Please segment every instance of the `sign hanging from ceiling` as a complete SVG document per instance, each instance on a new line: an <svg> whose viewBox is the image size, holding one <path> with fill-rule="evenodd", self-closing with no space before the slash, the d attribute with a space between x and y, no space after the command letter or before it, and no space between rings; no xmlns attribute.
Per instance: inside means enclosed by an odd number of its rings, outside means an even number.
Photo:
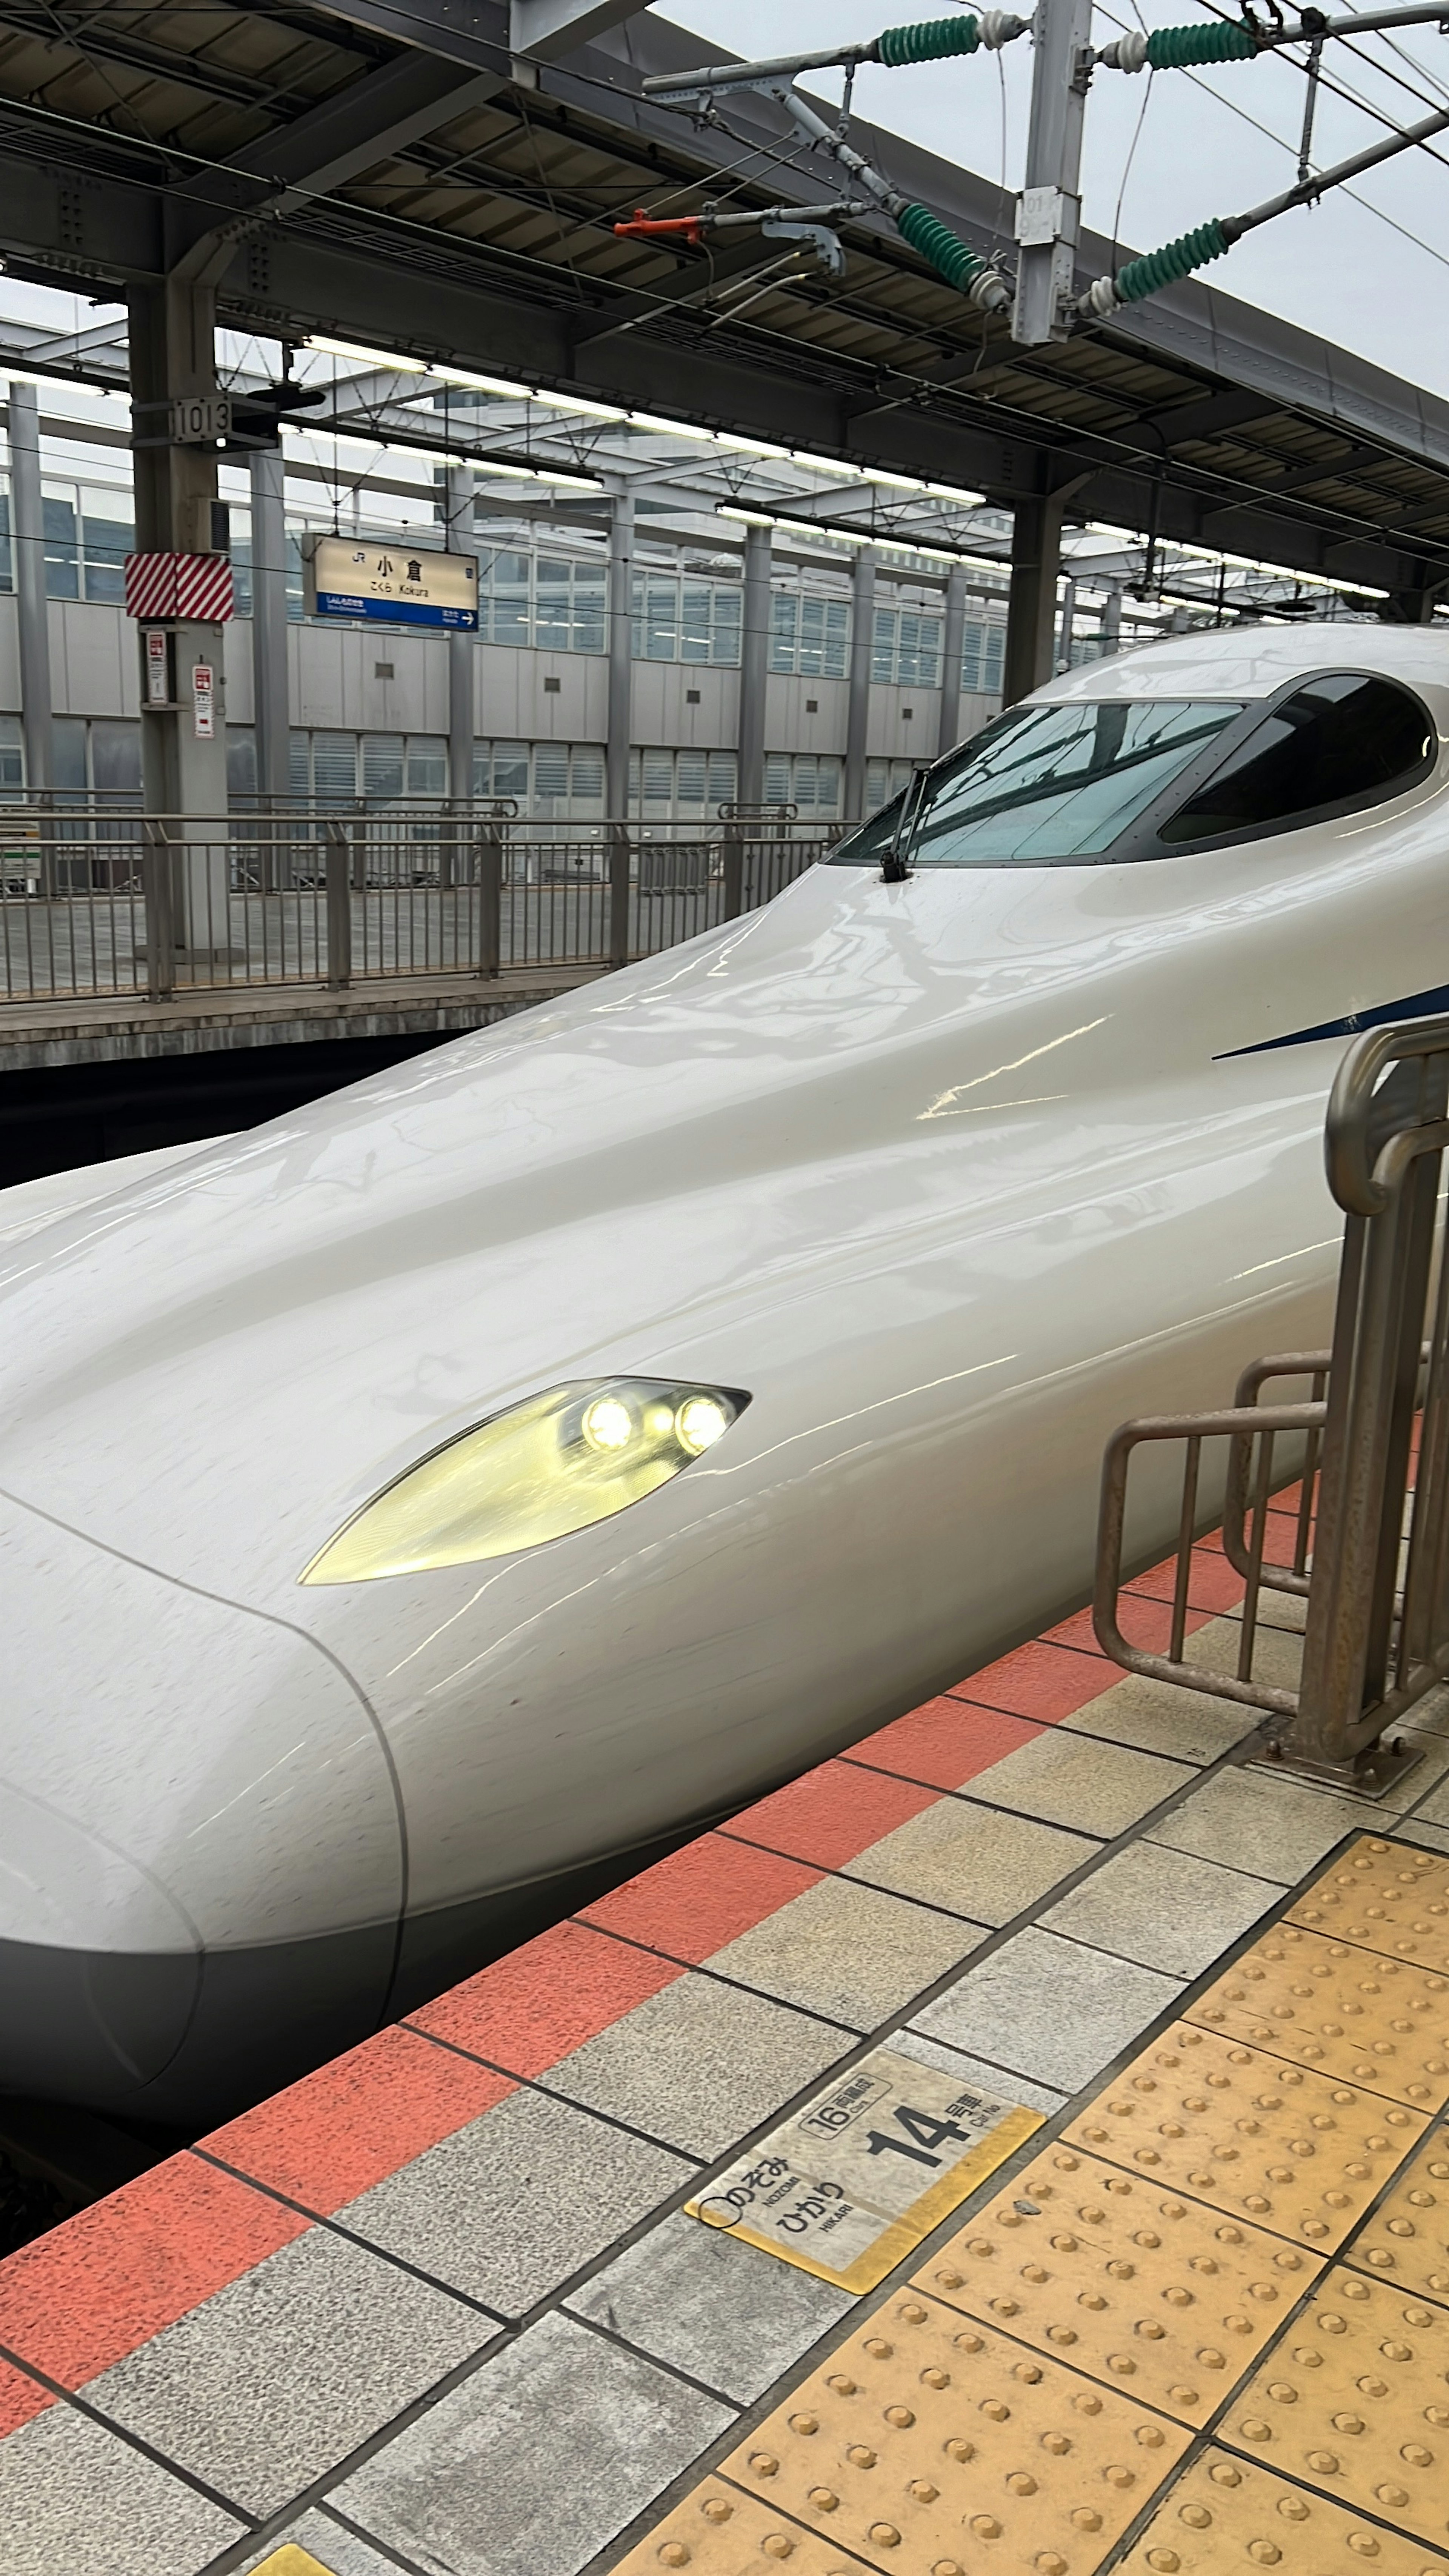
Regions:
<svg viewBox="0 0 1449 2576"><path fill-rule="evenodd" d="M478 566L474 556L349 537L318 535L305 550L304 605L310 614L476 632L478 621Z"/></svg>

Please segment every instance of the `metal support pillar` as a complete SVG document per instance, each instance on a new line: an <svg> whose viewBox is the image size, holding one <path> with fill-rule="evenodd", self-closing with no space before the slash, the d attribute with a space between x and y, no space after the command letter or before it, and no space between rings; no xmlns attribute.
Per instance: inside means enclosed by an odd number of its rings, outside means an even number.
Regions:
<svg viewBox="0 0 1449 2576"><path fill-rule="evenodd" d="M53 787L52 710L48 614L37 394L34 386L10 384L8 406L11 477L11 541L18 609L21 711L26 787L33 794L43 794Z"/></svg>
<svg viewBox="0 0 1449 2576"><path fill-rule="evenodd" d="M845 820L857 822L864 818L865 806L867 744L874 643L876 566L873 554L863 547L856 557L853 575L852 633L847 714L847 740L845 762Z"/></svg>
<svg viewBox="0 0 1449 2576"><path fill-rule="evenodd" d="M1055 667L1058 674L1071 670L1076 602L1076 581L1070 574L1062 579L1062 597L1060 619L1055 655Z"/></svg>
<svg viewBox="0 0 1449 2576"><path fill-rule="evenodd" d="M476 634L456 629L448 635L449 669L448 792L454 811L467 808L472 802L475 734ZM448 551L465 554L473 552L475 475L469 467L449 466L446 470L446 518Z"/></svg>
<svg viewBox="0 0 1449 2576"><path fill-rule="evenodd" d="M953 749L960 737L960 714L965 618L968 590L968 576L962 567L954 567L948 576L946 585L941 696L937 747L938 757Z"/></svg>
<svg viewBox="0 0 1449 2576"><path fill-rule="evenodd" d="M1056 634L1056 598L1063 505L1060 497L1045 496L1018 500L1014 508L1008 614L1003 677L1003 706L1008 708L1050 678Z"/></svg>
<svg viewBox="0 0 1449 2576"><path fill-rule="evenodd" d="M632 601L635 506L633 495L617 491L612 499L608 587L608 677L606 767L606 811L614 823L610 844L608 954L610 966L624 966L629 955L630 844L628 804L632 702Z"/></svg>
<svg viewBox="0 0 1449 2576"><path fill-rule="evenodd" d="M265 807L275 810L285 803L290 787L290 720L283 455L280 444L254 450L249 461L251 501L252 647L257 792Z"/></svg>
<svg viewBox="0 0 1449 2576"><path fill-rule="evenodd" d="M1075 253L1080 223L1079 172L1086 87L1090 72L1091 0L1038 0L1033 20L1034 59L1024 184L1017 211L1017 239L1021 246L1017 290L1012 319L1012 337L1021 344L1036 345L1068 336L1067 301L1073 289Z"/></svg>
<svg viewBox="0 0 1449 2576"><path fill-rule="evenodd" d="M1100 632L1103 657L1115 655L1121 648L1122 589L1114 585L1107 592L1101 615Z"/></svg>
<svg viewBox="0 0 1449 2576"><path fill-rule="evenodd" d="M172 435L171 404L180 396L215 396L215 290L172 278L158 285L133 287L127 297L137 551L211 552L211 507L217 491L216 447L179 442ZM142 687L142 756L145 799L151 813L180 817L175 934L178 948L197 959L230 955L229 850L226 838L194 838L183 828L186 816L222 817L228 809L223 674L223 625L179 621L173 625L174 695L164 707L148 703ZM196 677L198 670L210 673L209 692Z"/></svg>
<svg viewBox="0 0 1449 2576"><path fill-rule="evenodd" d="M747 532L744 557L741 666L738 735L737 801L746 806L760 806L764 793L765 720L771 608L772 534L768 527L750 527Z"/></svg>

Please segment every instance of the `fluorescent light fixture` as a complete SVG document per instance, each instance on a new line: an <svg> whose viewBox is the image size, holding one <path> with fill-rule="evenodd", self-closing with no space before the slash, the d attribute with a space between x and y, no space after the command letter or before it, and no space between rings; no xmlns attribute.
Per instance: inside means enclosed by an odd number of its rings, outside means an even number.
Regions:
<svg viewBox="0 0 1449 2576"><path fill-rule="evenodd" d="M721 504L716 507L716 516L751 526L773 527L781 523L769 514Z"/></svg>
<svg viewBox="0 0 1449 2576"><path fill-rule="evenodd" d="M390 372L425 375L434 371L420 360L317 334L308 335L305 345L310 351L344 358L352 362Z"/></svg>
<svg viewBox="0 0 1449 2576"><path fill-rule="evenodd" d="M532 467L526 467L495 459L473 457L460 460L479 474L505 479L530 481L596 493L603 488L599 478L560 469L541 463Z"/></svg>
<svg viewBox="0 0 1449 2576"><path fill-rule="evenodd" d="M677 436L687 440L713 444L716 434L705 428L689 423L673 421L647 412L632 409L622 415L629 426L658 434Z"/></svg>
<svg viewBox="0 0 1449 2576"><path fill-rule="evenodd" d="M730 451L785 461L790 461L793 452L784 445L729 433L715 432L710 434L715 444Z"/></svg>

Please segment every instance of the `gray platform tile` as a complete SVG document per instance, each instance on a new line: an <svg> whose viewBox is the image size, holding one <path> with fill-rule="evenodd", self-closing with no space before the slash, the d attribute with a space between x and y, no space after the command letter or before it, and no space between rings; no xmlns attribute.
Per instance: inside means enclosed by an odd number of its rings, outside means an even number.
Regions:
<svg viewBox="0 0 1449 2576"><path fill-rule="evenodd" d="M323 2510L308 2510L248 2555L233 2572L233 2576L251 2576L287 2545L305 2550L331 2576L398 2576L397 2562L392 2557L384 2558L376 2549L346 2529Z"/></svg>
<svg viewBox="0 0 1449 2576"><path fill-rule="evenodd" d="M491 2320L318 2226L283 2248L90 2383L83 2392L89 2402L253 2515L275 2513L499 2331Z"/></svg>
<svg viewBox="0 0 1449 2576"><path fill-rule="evenodd" d="M1148 1828L1146 1838L1174 1850L1215 1861L1282 1886L1295 1885L1348 1831L1373 1831L1377 1810L1371 1802L1349 1798L1262 1770L1230 1768L1203 1782L1183 1804Z"/></svg>
<svg viewBox="0 0 1449 2576"><path fill-rule="evenodd" d="M862 1884L828 1877L716 1953L707 1963L722 1974L866 2032L876 2028L964 1958L986 1935L982 1928Z"/></svg>
<svg viewBox="0 0 1449 2576"><path fill-rule="evenodd" d="M1053 1728L1005 1756L969 1785L969 1796L1055 1825L1112 1840L1195 1778L1191 1767L1098 1738L1092 1739Z"/></svg>
<svg viewBox="0 0 1449 2576"><path fill-rule="evenodd" d="M1428 1692L1412 1708L1405 1722L1404 1731L1428 1733L1440 1736L1449 1736L1449 1689L1442 1685Z"/></svg>
<svg viewBox="0 0 1449 2576"><path fill-rule="evenodd" d="M692 2177L695 2167L665 2149L626 2134L572 2105L523 2089L495 2107L486 2116L434 2146L337 2213L338 2222L444 2283L512 2317L519 2316L598 2255Z"/></svg>
<svg viewBox="0 0 1449 2576"><path fill-rule="evenodd" d="M1402 1839L1429 1849L1449 1852L1449 1826L1438 1826L1412 1816L1395 1821L1393 1831L1396 1839Z"/></svg>
<svg viewBox="0 0 1449 2576"><path fill-rule="evenodd" d="M1141 1839L1108 1859L1040 1918L1044 1928L1175 1976L1191 1979L1207 1971L1282 1896L1278 1885Z"/></svg>
<svg viewBox="0 0 1449 2576"><path fill-rule="evenodd" d="M957 2076L981 2091L1012 2103L1038 2109L1049 2117L1062 2108L1068 2096L1035 2079L981 2060L912 2028L891 2034L888 2045L896 2053Z"/></svg>
<svg viewBox="0 0 1449 2576"><path fill-rule="evenodd" d="M56 2404L0 2441L0 2569L4 2576L195 2576L223 2549L242 2538L246 2527L111 2433L65 2404Z"/></svg>
<svg viewBox="0 0 1449 2576"><path fill-rule="evenodd" d="M689 1974L671 1983L550 2070L549 2086L687 2153L710 2161L738 2142L841 2056L850 2044L844 2032L702 1975Z"/></svg>
<svg viewBox="0 0 1449 2576"><path fill-rule="evenodd" d="M1258 1682L1290 1690L1298 1689L1301 1673L1302 1633L1262 1619L1255 1625L1252 1676ZM1241 1626L1236 1620L1222 1620L1195 1632L1185 1640L1183 1659L1205 1671L1235 1673L1241 1645Z"/></svg>
<svg viewBox="0 0 1449 2576"><path fill-rule="evenodd" d="M683 2214L672 2214L566 2301L577 2314L610 2328L659 2359L701 2380L741 2405L757 2397L856 2303L852 2295Z"/></svg>
<svg viewBox="0 0 1449 2576"><path fill-rule="evenodd" d="M1182 1982L1029 1926L916 2018L915 2027L1003 2068L1016 2068L1069 2095L1078 2091L1182 1993Z"/></svg>
<svg viewBox="0 0 1449 2576"><path fill-rule="evenodd" d="M994 1812L961 1799L945 1797L884 1837L846 1867L843 1874L998 1928L1032 1905L1097 1852L1098 1842L1009 1812Z"/></svg>
<svg viewBox="0 0 1449 2576"><path fill-rule="evenodd" d="M1086 1706L1060 1722L1058 1731L1084 1734L1169 1757L1190 1765L1204 1765L1220 1759L1256 1727L1261 1713L1220 1697L1130 1674Z"/></svg>
<svg viewBox="0 0 1449 2576"><path fill-rule="evenodd" d="M574 2576L733 2421L732 2410L563 2315L551 2314L419 2418L343 2483L331 2499L341 2513L431 2576Z"/></svg>

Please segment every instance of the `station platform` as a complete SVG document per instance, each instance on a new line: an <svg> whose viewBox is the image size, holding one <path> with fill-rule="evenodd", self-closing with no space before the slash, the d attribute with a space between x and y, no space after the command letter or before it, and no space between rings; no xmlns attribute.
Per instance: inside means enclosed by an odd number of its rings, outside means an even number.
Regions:
<svg viewBox="0 0 1449 2576"><path fill-rule="evenodd" d="M0 2576L656 2576L659 2569L810 2576L1227 2576L1278 2565L1286 2576L1449 2576L1449 1690L1423 1701L1402 1733L1423 1758L1375 1803L1307 1785L1245 1759L1254 1716L1227 1700L1125 1676L1097 1652L1083 1612L750 1807L424 2008L0 2264ZM1192 1657L1228 1669L1241 1587L1213 1539L1194 1551ZM1123 1623L1144 1645L1165 1643L1171 1570L1135 1582ZM1292 1678L1296 1605L1266 1602L1260 1673Z"/></svg>

